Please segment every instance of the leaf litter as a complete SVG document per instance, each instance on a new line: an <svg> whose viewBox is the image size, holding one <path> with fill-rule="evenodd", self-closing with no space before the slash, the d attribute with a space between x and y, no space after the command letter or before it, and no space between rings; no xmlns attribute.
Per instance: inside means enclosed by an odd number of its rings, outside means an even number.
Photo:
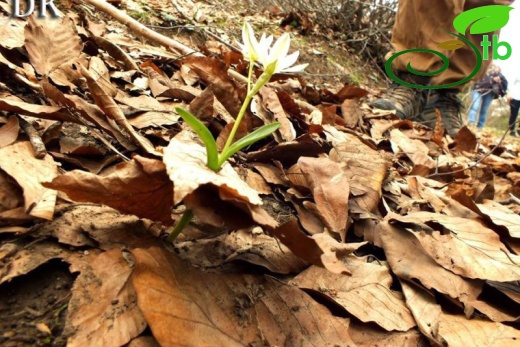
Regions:
<svg viewBox="0 0 520 347"><path fill-rule="evenodd" d="M207 169L205 147L174 111L176 107L186 108L208 127L221 149L246 94L245 80L246 66L239 53L216 40L204 39L196 50L181 37L168 38L144 29L138 22L128 21L128 28L149 35L145 44L111 19L124 20L128 18L109 11L99 21L84 8L69 11L57 21L34 18L8 20L2 12L0 67L9 72L0 76L0 291L21 286L43 269L61 264L71 285L66 296L42 313L29 306L32 328L6 330L1 342L42 344L44 340L72 346L301 346L445 345L512 346L519 337L520 288L519 145L484 135L479 139L466 127L453 139L444 136L442 127L431 129L366 106L373 90L349 84L318 87L307 83L308 76L280 75L260 92L248 110L238 138L276 120L282 124L277 133L236 153L218 173ZM163 241L186 207L195 211L197 216L173 245ZM3 298L0 302L0 318L17 318ZM186 9L181 4L152 1L152 8ZM85 3L105 13L108 5L90 0ZM212 11L211 5L200 3L199 11ZM282 20L284 14L274 11L272 17ZM247 20L258 24L258 17L247 16ZM160 14L152 20L165 24ZM319 28L306 27L306 35ZM236 16L231 20L242 23L244 18Z"/></svg>

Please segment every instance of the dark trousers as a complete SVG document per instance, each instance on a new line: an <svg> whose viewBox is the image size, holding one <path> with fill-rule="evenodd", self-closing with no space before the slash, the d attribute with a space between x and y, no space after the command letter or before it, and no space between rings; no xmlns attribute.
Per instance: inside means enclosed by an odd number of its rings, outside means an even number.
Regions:
<svg viewBox="0 0 520 347"><path fill-rule="evenodd" d="M515 127L518 114L520 106L520 100L512 99L510 105L509 129L512 134L515 130Z"/></svg>

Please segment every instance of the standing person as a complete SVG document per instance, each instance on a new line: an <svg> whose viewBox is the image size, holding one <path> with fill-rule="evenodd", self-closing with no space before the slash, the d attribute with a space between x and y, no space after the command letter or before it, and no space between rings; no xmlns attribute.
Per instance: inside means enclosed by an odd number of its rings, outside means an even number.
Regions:
<svg viewBox="0 0 520 347"><path fill-rule="evenodd" d="M489 108L493 100L502 97L506 94L508 83L506 79L502 74L500 68L494 64L491 64L487 72L479 81L474 84L471 96L471 104L468 116L468 124L475 126L476 124L478 131L482 130L485 124Z"/></svg>
<svg viewBox="0 0 520 347"><path fill-rule="evenodd" d="M420 76L410 73L407 68L408 63L416 70L423 72L435 72L443 65L442 58L434 54L422 52L412 52L398 56L392 63L392 68L400 79L412 84L431 85L443 85L462 80L471 74L477 63L475 52L467 45L455 50L439 49L438 44L455 38L445 31L455 32L453 21L456 16L465 11L487 5L510 5L515 0L437 0L433 1L419 0L400 0L395 23L392 34L392 44L396 52L417 48L426 48L440 52L449 58L449 67L442 73L432 77ZM431 127L435 126L436 120L435 109L440 110L443 125L449 135L454 137L462 127L461 108L462 103L457 95L463 85L448 89L434 89L426 90L408 87L398 83L393 83L383 97L372 102L372 107L388 110L394 110L402 118L421 122ZM468 29L464 36L482 51L481 43L483 38L483 34L471 34ZM488 68L491 60L483 60L481 67L474 80L478 80ZM492 46L487 46L488 56L492 56Z"/></svg>
<svg viewBox="0 0 520 347"><path fill-rule="evenodd" d="M514 137L520 136L519 132L516 129L516 123L520 106L520 76L516 76L513 82L509 92L508 99L510 103L510 112L509 123L508 121L509 127L510 135Z"/></svg>

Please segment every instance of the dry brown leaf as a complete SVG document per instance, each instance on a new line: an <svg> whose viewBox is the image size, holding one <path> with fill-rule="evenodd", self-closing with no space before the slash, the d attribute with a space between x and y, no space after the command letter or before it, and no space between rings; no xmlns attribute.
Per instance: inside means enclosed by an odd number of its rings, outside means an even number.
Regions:
<svg viewBox="0 0 520 347"><path fill-rule="evenodd" d="M401 281L402 290L406 299L406 303L413 315L419 329L424 335L434 343L438 345L443 345L443 339L438 335L439 321L442 315L442 311L441 306L437 304L433 295L425 290L417 288L413 285L403 281Z"/></svg>
<svg viewBox="0 0 520 347"><path fill-rule="evenodd" d="M82 65L78 64L81 74L86 78L89 90L96 104L105 114L108 118L116 121L121 127L127 131L136 144L148 153L160 157L163 155L157 151L149 140L136 132L128 120L119 106L115 102L113 98L104 91L102 87L91 73L86 69Z"/></svg>
<svg viewBox="0 0 520 347"><path fill-rule="evenodd" d="M345 126L348 128L355 128L362 121L364 114L359 105L359 100L355 99L345 99L341 105L341 113L345 122Z"/></svg>
<svg viewBox="0 0 520 347"><path fill-rule="evenodd" d="M444 268L435 262L433 258L425 252L418 240L406 230L390 224L385 220L377 226L390 267L397 276L408 281L419 280L427 289L434 289L453 298L464 301L466 297L471 297L475 298L482 292L482 281L466 279Z"/></svg>
<svg viewBox="0 0 520 347"><path fill-rule="evenodd" d="M349 327L349 332L356 347L392 346L407 347L427 347L431 346L426 338L416 329L412 329L406 332L394 332L390 333L374 324L367 324L353 319Z"/></svg>
<svg viewBox="0 0 520 347"><path fill-rule="evenodd" d="M340 244L327 234L315 234L312 238L307 236L304 232L300 230L297 219L293 216L288 222L274 229L268 229L270 234L276 237L296 255L308 263L323 267L334 273L343 274L351 273L337 257L342 254L349 254L348 250L352 252L363 244ZM344 247L351 247L356 249L350 249L345 250Z"/></svg>
<svg viewBox="0 0 520 347"><path fill-rule="evenodd" d="M350 346L354 345L347 332L349 320L332 316L328 310L317 303L299 289L259 276L204 272L198 271L179 261L176 256L157 247L145 249L137 249L133 251L136 261L136 268L132 278L137 293L139 306L142 310L154 336L162 346L246 346L259 344L275 346L313 345L318 346Z"/></svg>
<svg viewBox="0 0 520 347"><path fill-rule="evenodd" d="M374 211L378 204L382 195L382 184L386 174L387 163L383 157L376 151L361 141L358 137L351 134L341 132L330 126L324 126L327 134L327 138L331 140L334 147L329 154L331 159L341 164L346 172L350 187L350 192L353 196L350 200L350 213L357 213L370 212Z"/></svg>
<svg viewBox="0 0 520 347"><path fill-rule="evenodd" d="M229 77L226 66L222 61L212 58L191 55L183 60L183 67L190 67L207 85L212 84L213 91L216 97L224 106L229 113L234 117L238 116L242 103L242 102L238 92L239 88L235 81Z"/></svg>
<svg viewBox="0 0 520 347"><path fill-rule="evenodd" d="M508 232L510 236L516 238L520 238L520 216L511 211L510 209L494 201L490 200L486 200L481 204L477 204L478 209L485 215L490 218L492 222L496 225L501 226L507 228Z"/></svg>
<svg viewBox="0 0 520 347"><path fill-rule="evenodd" d="M314 211L329 230L329 231L340 234L343 241L345 240L348 217L349 185L347 177L339 164L327 158L317 158L301 157L297 163L300 168L309 188L312 192L314 198L315 206ZM305 206L309 209L309 205Z"/></svg>
<svg viewBox="0 0 520 347"><path fill-rule="evenodd" d="M370 93L366 90L361 88L354 85L346 85L340 89L336 94L340 102L342 102L346 99L359 99L364 97L368 95Z"/></svg>
<svg viewBox="0 0 520 347"><path fill-rule="evenodd" d="M386 221L377 225L377 231L383 242L383 247L392 271L401 279L411 282L420 282L424 287L435 290L461 302L469 316L473 314L473 310L477 309L495 321L517 321L517 315L503 307L497 307L480 299L483 289L483 281L464 278L442 267L427 253L416 238L406 230L391 225Z"/></svg>
<svg viewBox="0 0 520 347"><path fill-rule="evenodd" d="M470 130L465 126L460 129L456 136L454 140L454 144L453 151L456 152L461 152L474 153L476 149L478 144L476 135Z"/></svg>
<svg viewBox="0 0 520 347"><path fill-rule="evenodd" d="M439 264L447 269L465 277L503 282L508 281L520 280L520 256L510 254L506 247L501 243L498 235L486 227L478 220L447 216L428 212L419 212L404 216L392 215L391 219L404 223L411 223L422 227L422 231L412 233L419 241L428 254ZM447 229L450 233L441 233L440 231L432 230L426 225L434 226L439 225Z"/></svg>
<svg viewBox="0 0 520 347"><path fill-rule="evenodd" d="M74 122L77 123L78 121L68 114L68 113L64 108L56 106L39 105L26 103L15 97L12 96L8 98L0 98L0 110L5 111L12 112L24 115L43 119Z"/></svg>
<svg viewBox="0 0 520 347"><path fill-rule="evenodd" d="M82 50L82 42L76 31L73 20L69 17L65 16L58 20L36 20L35 16L31 15L28 19L28 23L25 28L25 47L28 53L29 59L36 71L41 75L47 75L55 69L68 61L78 58Z"/></svg>
<svg viewBox="0 0 520 347"><path fill-rule="evenodd" d="M306 268L308 264L292 253L289 249L274 238L267 235L259 228L252 230L241 230L227 234L223 234L216 238L204 239L199 239L192 241L176 242L175 246L177 254L184 260L188 261L193 265L200 267L216 267L235 260L243 261L263 267L274 273L285 274L296 273Z"/></svg>
<svg viewBox="0 0 520 347"><path fill-rule="evenodd" d="M396 145L399 149L407 155L414 165L420 165L431 169L435 168L436 164L434 160L428 155L429 149L422 141L418 140L411 139L407 136L402 133L399 129L394 129L390 131L390 135L392 143ZM394 152L399 152L399 150L394 149Z"/></svg>
<svg viewBox="0 0 520 347"><path fill-rule="evenodd" d="M42 160L34 158L34 154L30 142L19 142L14 144L0 149L0 168L13 177L22 188L24 192L25 212L30 215L39 218L51 220L53 216L57 193L55 190L45 188L41 183L51 180L58 175L57 165L50 155L46 155Z"/></svg>
<svg viewBox="0 0 520 347"><path fill-rule="evenodd" d="M4 15L0 17L0 45L8 50L18 48L22 48L24 45L24 28L27 22L19 18L12 16Z"/></svg>
<svg viewBox="0 0 520 347"><path fill-rule="evenodd" d="M73 122L81 124L84 124L84 120L91 122L113 137L123 146L128 150L135 150L136 148L117 126L113 126L106 120L104 115L100 108L95 105L89 103L79 96L73 95L68 95L63 93L46 79L45 79L40 82L46 97L59 104L64 106L71 112L82 117L83 121L74 118Z"/></svg>
<svg viewBox="0 0 520 347"><path fill-rule="evenodd" d="M24 275L44 264L54 259L64 260L68 262L74 262L74 258L71 251L55 243L46 241L29 244L25 244L20 241L15 242L5 243L0 247L0 261L5 264L9 264L9 266L3 266L0 270L0 284L7 282L19 276Z"/></svg>
<svg viewBox="0 0 520 347"><path fill-rule="evenodd" d="M153 336L140 336L138 337L133 339L124 347L160 347L160 346L157 341Z"/></svg>
<svg viewBox="0 0 520 347"><path fill-rule="evenodd" d="M337 304L344 308L351 314L363 322L374 322L388 331L407 331L416 325L414 320L403 299L390 289L393 280L388 269L384 266L373 263L368 263L364 260L349 256L346 260L347 266L353 275L349 276L334 274L322 268L316 267L311 267L296 276L291 282L303 289L310 289L316 292L321 292Z"/></svg>
<svg viewBox="0 0 520 347"><path fill-rule="evenodd" d="M47 238L52 237L56 238L60 243L78 247L96 247L103 250L107 250L124 245L128 247L142 246L154 239L150 233L136 216L123 215L119 212L109 207L101 205L77 204L79 205L73 205L59 212L60 215L51 222L46 223L34 233L35 237Z"/></svg>
<svg viewBox="0 0 520 347"><path fill-rule="evenodd" d="M0 148L5 147L14 143L18 137L20 130L19 119L15 116L11 116L8 121L8 122L3 125L0 129Z"/></svg>
<svg viewBox="0 0 520 347"><path fill-rule="evenodd" d="M132 268L118 248L95 256L84 266L72 289L72 297L69 303L65 330L70 334L67 345L72 347L95 346L122 346L143 332L146 327L146 321L137 304L136 292L131 281Z"/></svg>
<svg viewBox="0 0 520 347"><path fill-rule="evenodd" d="M276 121L280 122L280 127L278 130L282 136L283 140L287 142L292 141L296 138L296 132L285 111L281 103L275 90L271 88L263 88L260 90L260 94L262 97L262 101L268 110L273 113L273 116Z"/></svg>
<svg viewBox="0 0 520 347"><path fill-rule="evenodd" d="M403 283L403 289L405 293L407 301L423 333L436 343L449 346L500 346L507 347L514 346L520 337L520 333L517 329L498 323L491 322L480 318L468 319L462 315L448 314L443 312L440 305L436 304L434 298L430 295L414 286Z"/></svg>
<svg viewBox="0 0 520 347"><path fill-rule="evenodd" d="M16 218L16 215L12 215L13 212L20 211L20 215L17 217L23 217L25 215L23 207L24 202L23 197L23 190L19 186L15 184L12 180L4 171L0 170L0 225L4 225L6 223L13 222L4 219L7 215L11 215Z"/></svg>
<svg viewBox="0 0 520 347"><path fill-rule="evenodd" d="M229 163L225 163L222 168L218 173L213 171L206 166L206 149L202 146L195 142L194 136L188 131L183 131L174 138L164 150L164 155L163 160L170 178L174 183L174 204L178 204L188 195L195 191L200 185L211 184L231 192L248 203L261 206L262 202L257 192L250 188L238 175Z"/></svg>
<svg viewBox="0 0 520 347"><path fill-rule="evenodd" d="M123 50L119 46L112 42L102 37L94 35L91 35L90 38L99 46L117 61L122 62L127 70L139 70L139 68L133 59Z"/></svg>
<svg viewBox="0 0 520 347"><path fill-rule="evenodd" d="M131 161L119 164L115 172L105 177L78 170L72 171L57 177L45 186L65 192L70 198L76 201L101 203L114 208L124 213L134 214L142 218L147 218L161 222L167 225L173 224L171 209L173 202L173 186L167 175L165 165L160 161L137 156Z"/></svg>
<svg viewBox="0 0 520 347"><path fill-rule="evenodd" d="M273 165L269 164L259 163L253 163L253 167L257 170L267 183L284 186L287 186L287 180L284 175L283 171Z"/></svg>

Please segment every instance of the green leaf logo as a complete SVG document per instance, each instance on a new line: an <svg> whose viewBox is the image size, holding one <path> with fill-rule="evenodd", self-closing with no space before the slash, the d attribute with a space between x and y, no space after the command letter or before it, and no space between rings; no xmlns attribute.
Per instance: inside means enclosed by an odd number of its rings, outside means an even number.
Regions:
<svg viewBox="0 0 520 347"><path fill-rule="evenodd" d="M504 5L490 5L479 7L463 12L456 17L453 22L454 27L460 34L465 34L467 29L471 24L470 33L473 34L482 34L492 32L500 29L508 23L509 19L509 12L514 8Z"/></svg>
<svg viewBox="0 0 520 347"><path fill-rule="evenodd" d="M466 45L465 44L465 43L460 40L456 39L452 39L454 40L449 40L442 42L437 45L437 48L447 50L456 50L461 48Z"/></svg>

